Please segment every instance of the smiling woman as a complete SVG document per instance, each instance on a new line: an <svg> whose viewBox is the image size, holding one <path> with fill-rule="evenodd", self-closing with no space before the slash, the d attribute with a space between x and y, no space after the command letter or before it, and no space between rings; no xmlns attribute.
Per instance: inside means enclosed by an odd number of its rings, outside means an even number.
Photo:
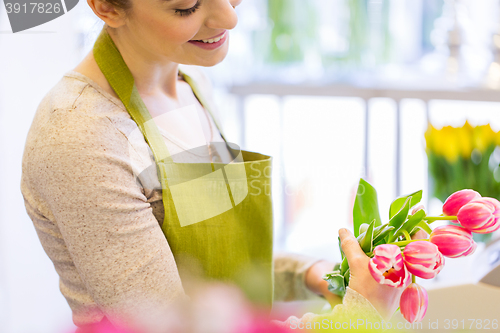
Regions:
<svg viewBox="0 0 500 333"><path fill-rule="evenodd" d="M195 277L231 282L241 288L249 299L270 310L273 300L304 300L322 295L334 304L340 301L328 289L328 283L321 278L334 267L334 263L296 254L273 254L272 201L268 188L272 161L271 156L240 150L227 141L217 119L209 81L196 66L214 66L225 58L229 43L229 31L238 24L235 8L242 0L87 0L94 13L106 23L92 50L76 68L67 72L40 103L27 138L23 160L21 188L27 210L43 246L60 277L60 289L72 309L74 323L81 328L106 320L117 326L135 327L140 316L156 314L163 317L171 304L192 295L189 282ZM399 292L353 282L360 292L349 289L344 309L336 307L335 313L360 313L374 319L381 316L364 296L384 294L386 299ZM352 253L353 281L363 281L365 275L371 278L354 238L346 236L346 253ZM390 301L376 301L378 311L384 315L394 310ZM183 161L173 161L173 156L181 156Z"/></svg>

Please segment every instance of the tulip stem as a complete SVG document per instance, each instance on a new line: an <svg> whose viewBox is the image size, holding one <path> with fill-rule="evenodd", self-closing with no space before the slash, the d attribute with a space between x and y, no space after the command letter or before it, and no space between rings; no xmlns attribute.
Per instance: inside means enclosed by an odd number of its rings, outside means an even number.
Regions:
<svg viewBox="0 0 500 333"><path fill-rule="evenodd" d="M409 232L403 229L402 231L407 241L412 239L411 238L411 237L409 233L407 233Z"/></svg>
<svg viewBox="0 0 500 333"><path fill-rule="evenodd" d="M396 242L389 243L387 244L391 244L396 245L402 247L400 246L405 246L412 242L419 241L430 241L427 239L417 239L413 240L409 240Z"/></svg>
<svg viewBox="0 0 500 333"><path fill-rule="evenodd" d="M423 219L431 223L435 221L441 220L450 221L457 220L457 216L442 216L432 217L430 216Z"/></svg>
<svg viewBox="0 0 500 333"><path fill-rule="evenodd" d="M416 283L416 279L415 275L412 274L412 283Z"/></svg>

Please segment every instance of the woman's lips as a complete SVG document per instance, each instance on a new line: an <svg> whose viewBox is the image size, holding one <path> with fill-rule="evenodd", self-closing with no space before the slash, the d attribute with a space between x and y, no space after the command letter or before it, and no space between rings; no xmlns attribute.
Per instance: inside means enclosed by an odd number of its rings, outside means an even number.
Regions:
<svg viewBox="0 0 500 333"><path fill-rule="evenodd" d="M224 31L219 34L209 38L205 38L204 40L207 40L214 39L221 36L228 31L226 30ZM201 40L196 40L199 41Z"/></svg>
<svg viewBox="0 0 500 333"><path fill-rule="evenodd" d="M219 41L211 43L206 43L202 41L198 40L190 40L189 43L193 43L192 44L204 49L208 50L212 50L218 48L223 45L226 41L228 37L227 29L226 31L219 35L214 38L216 38L222 35L223 35L221 39Z"/></svg>

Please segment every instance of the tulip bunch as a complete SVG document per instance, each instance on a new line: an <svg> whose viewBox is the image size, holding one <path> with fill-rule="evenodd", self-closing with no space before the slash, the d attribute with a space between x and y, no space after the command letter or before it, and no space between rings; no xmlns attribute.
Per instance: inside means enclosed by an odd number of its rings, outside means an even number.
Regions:
<svg viewBox="0 0 500 333"><path fill-rule="evenodd" d="M473 238L473 233L487 234L500 229L500 203L497 199L481 197L478 192L467 189L453 193L443 204L443 215L434 217L427 216L422 206L414 207L421 201L422 191L398 198L391 204L388 223L381 224L375 189L361 178L360 186L353 211L354 218L355 234L362 249L370 258L368 270L378 283L395 288L404 288L400 301L400 310L404 318L411 323L421 321L425 315L428 303L428 296L424 288L416 283L416 278L432 279L444 268L445 257L452 258L464 257L473 254L477 246ZM342 261L325 278L329 283L329 290L342 297L345 293L345 289L349 283L349 266L341 249ZM440 226L433 229L429 225L438 220L456 221L459 225ZM428 239L411 239L418 230L424 230L430 235ZM371 219L371 224L362 223Z"/></svg>

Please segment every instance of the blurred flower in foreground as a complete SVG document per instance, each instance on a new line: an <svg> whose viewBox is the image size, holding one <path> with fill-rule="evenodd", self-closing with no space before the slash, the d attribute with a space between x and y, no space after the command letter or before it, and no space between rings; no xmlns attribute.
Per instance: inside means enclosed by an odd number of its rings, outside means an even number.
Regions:
<svg viewBox="0 0 500 333"><path fill-rule="evenodd" d="M142 308L137 311L144 314L130 319L134 323L134 327L140 327L140 329L119 329L106 322L85 330L81 333L286 333L290 330L275 326L271 322L266 309L258 308L246 298L241 290L233 285L216 282L212 283L200 282L198 284L189 286L189 299L183 298L167 307L157 308L150 308L150 313L146 315Z"/></svg>
<svg viewBox="0 0 500 333"><path fill-rule="evenodd" d="M85 328L83 329L81 328L76 332L81 333L133 333L138 333L131 330L124 329L122 328L118 328L112 325L109 321L106 320L102 322L97 324L92 325L92 327Z"/></svg>
<svg viewBox="0 0 500 333"><path fill-rule="evenodd" d="M416 283L412 283L404 290L401 296L400 301L400 309L401 313L406 320L410 323L419 322L423 319L427 310L428 304L428 295L425 289Z"/></svg>

